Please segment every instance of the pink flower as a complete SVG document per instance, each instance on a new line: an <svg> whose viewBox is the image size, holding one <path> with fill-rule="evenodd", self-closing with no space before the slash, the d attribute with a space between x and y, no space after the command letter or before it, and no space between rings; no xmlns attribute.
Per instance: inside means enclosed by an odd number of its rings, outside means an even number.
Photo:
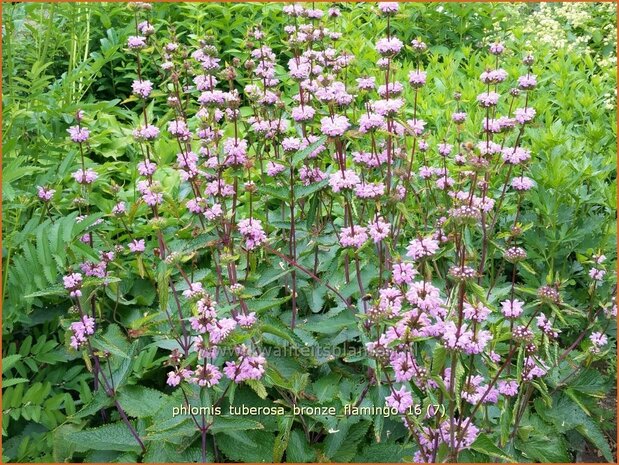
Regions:
<svg viewBox="0 0 619 465"><path fill-rule="evenodd" d="M138 96L145 99L149 96L152 91L153 87L152 82L148 80L134 80L132 84L132 92Z"/></svg>
<svg viewBox="0 0 619 465"><path fill-rule="evenodd" d="M348 169L343 172L337 171L331 175L329 180L329 184L334 192L339 192L344 189L351 189L361 182L359 176L352 170Z"/></svg>
<svg viewBox="0 0 619 465"><path fill-rule="evenodd" d="M376 86L375 77L361 77L363 78L358 78L356 79L358 87L361 90L370 90L375 89Z"/></svg>
<svg viewBox="0 0 619 465"><path fill-rule="evenodd" d="M237 383L251 379L258 380L264 375L265 371L266 359L261 355L252 356L248 355L243 355L239 361L235 362L228 361L224 368L224 372L228 378Z"/></svg>
<svg viewBox="0 0 619 465"><path fill-rule="evenodd" d="M210 342L214 344L218 344L222 341L229 336L229 334L237 327L237 322L232 318L222 318L224 319L217 320L207 323L206 327L209 334L209 338Z"/></svg>
<svg viewBox="0 0 619 465"><path fill-rule="evenodd" d="M221 379L222 375L218 368L211 364L203 365L197 365L196 370L193 376L190 380L193 383L195 383L202 387L211 387L217 385Z"/></svg>
<svg viewBox="0 0 619 465"><path fill-rule="evenodd" d="M216 203L211 207L206 209L204 213L204 215L208 220L212 220L222 216L223 212L223 210L220 203Z"/></svg>
<svg viewBox="0 0 619 465"><path fill-rule="evenodd" d="M385 398L386 403L391 407L396 409L400 413L404 413L413 405L413 401L411 393L403 386L398 390L394 389L391 395Z"/></svg>
<svg viewBox="0 0 619 465"><path fill-rule="evenodd" d="M536 113L535 109L529 107L526 108L519 108L514 111L514 117L516 121L520 124L524 124L531 121L535 117Z"/></svg>
<svg viewBox="0 0 619 465"><path fill-rule="evenodd" d="M519 176L521 177L516 177L512 179L511 184L512 188L513 188L518 191L527 191L531 189L534 185L534 183L530 178L523 176Z"/></svg>
<svg viewBox="0 0 619 465"><path fill-rule="evenodd" d="M341 230L340 238L340 242L343 247L350 247L359 248L368 240L368 236L366 228L358 225L354 225L353 227L348 227Z"/></svg>
<svg viewBox="0 0 619 465"><path fill-rule="evenodd" d="M160 131L156 126L148 125L144 127L141 126L133 131L133 137L138 141L148 141L156 139L158 136Z"/></svg>
<svg viewBox="0 0 619 465"><path fill-rule="evenodd" d="M170 386L174 387L179 385L182 379L180 375L175 371L171 371L167 373L167 378L166 383Z"/></svg>
<svg viewBox="0 0 619 465"><path fill-rule="evenodd" d="M244 328L249 328L253 326L256 322L257 320L255 312L252 312L247 315L239 314L237 315L236 320L241 327Z"/></svg>
<svg viewBox="0 0 619 465"><path fill-rule="evenodd" d="M152 24L151 24L147 21L143 21L138 24L137 28L139 32L145 36L149 36L155 33L155 29Z"/></svg>
<svg viewBox="0 0 619 465"><path fill-rule="evenodd" d="M140 175L145 176L153 175L157 168L156 164L149 160L141 161L138 165L138 171Z"/></svg>
<svg viewBox="0 0 619 465"><path fill-rule="evenodd" d="M398 10L399 6L398 2L379 2L378 5L379 8L382 13L388 15L395 14Z"/></svg>
<svg viewBox="0 0 619 465"><path fill-rule="evenodd" d="M73 178L80 184L92 184L98 177L97 173L93 169L89 169L83 170L85 169L80 169L73 173L72 174Z"/></svg>
<svg viewBox="0 0 619 465"><path fill-rule="evenodd" d="M531 155L529 151L521 147L506 147L502 149L502 157L505 162L511 164L515 165L523 163L531 159Z"/></svg>
<svg viewBox="0 0 619 465"><path fill-rule="evenodd" d="M492 311L480 302L474 305L472 305L465 301L463 309L464 317L472 320L478 322L482 322L486 320L488 316Z"/></svg>
<svg viewBox="0 0 619 465"><path fill-rule="evenodd" d="M261 225L261 221L253 218L245 219L239 221L237 226L240 232L244 237L245 241L245 246L247 250L252 250L266 242L267 237Z"/></svg>
<svg viewBox="0 0 619 465"><path fill-rule="evenodd" d="M315 110L311 107L306 105L302 107L295 107L291 109L291 115L293 119L297 122L307 122L312 120L315 114Z"/></svg>
<svg viewBox="0 0 619 465"><path fill-rule="evenodd" d="M500 95L495 92L488 92L477 95L477 100L483 108L491 107L497 105Z"/></svg>
<svg viewBox="0 0 619 465"><path fill-rule="evenodd" d="M321 120L321 132L326 135L333 137L338 137L343 135L350 126L348 119L344 116L340 115L336 115L332 117L323 117Z"/></svg>
<svg viewBox="0 0 619 465"><path fill-rule="evenodd" d="M382 196L385 192L385 185L379 181L375 183L360 183L355 186L355 195L360 198L365 199L376 198Z"/></svg>
<svg viewBox="0 0 619 465"><path fill-rule="evenodd" d="M223 163L227 166L236 166L244 164L247 160L247 141L243 139L237 140L233 138L228 138L224 143L223 150L226 157Z"/></svg>
<svg viewBox="0 0 619 465"><path fill-rule="evenodd" d="M452 151L453 147L451 144L443 143L442 143L438 145L438 151L440 155L445 157L449 155Z"/></svg>
<svg viewBox="0 0 619 465"><path fill-rule="evenodd" d="M365 113L360 116L359 122L359 132L365 133L379 129L385 129L386 127L385 118L381 115L374 113Z"/></svg>
<svg viewBox="0 0 619 465"><path fill-rule="evenodd" d="M399 82L395 81L396 82L391 82L386 85L381 85L378 89L378 93L382 98L386 98L388 95L392 97L398 95L402 93L404 89L403 85Z"/></svg>
<svg viewBox="0 0 619 465"><path fill-rule="evenodd" d="M163 201L163 194L161 193L154 192L149 189L146 189L142 194L142 198L144 202L148 205L152 207L161 204Z"/></svg>
<svg viewBox="0 0 619 465"><path fill-rule="evenodd" d="M392 98L388 99L384 99L372 102L371 107L373 111L383 116L395 116L400 110L404 105L404 100L401 98Z"/></svg>
<svg viewBox="0 0 619 465"><path fill-rule="evenodd" d="M275 162L269 161L267 164L267 175L272 177L277 175L285 170L285 166Z"/></svg>
<svg viewBox="0 0 619 465"><path fill-rule="evenodd" d="M608 343L608 339L606 335L600 332L593 332L590 336L589 338L593 345L599 348L604 346Z"/></svg>
<svg viewBox="0 0 619 465"><path fill-rule="evenodd" d="M495 42L489 46L489 50L491 54L498 55L502 54L504 52L505 48L503 44L499 42Z"/></svg>
<svg viewBox="0 0 619 465"><path fill-rule="evenodd" d="M287 137L282 140L281 145L285 152L293 152L299 150L301 146L301 141L299 138L293 137Z"/></svg>
<svg viewBox="0 0 619 465"><path fill-rule="evenodd" d="M177 120L173 120L168 123L168 132L172 135L183 141L189 141L191 138L191 133L188 129L185 121L179 119Z"/></svg>
<svg viewBox="0 0 619 465"><path fill-rule="evenodd" d="M518 80L518 85L520 89L527 90L533 89L537 85L537 81L536 76L531 74L527 74L527 75L519 77Z"/></svg>
<svg viewBox="0 0 619 465"><path fill-rule="evenodd" d="M189 299L204 295L205 293L202 283L199 282L189 283L189 288L182 293L184 297Z"/></svg>
<svg viewBox="0 0 619 465"><path fill-rule="evenodd" d="M214 89L218 82L215 76L211 75L199 75L194 77L194 81L197 90L201 91L205 91Z"/></svg>
<svg viewBox="0 0 619 465"><path fill-rule="evenodd" d="M395 381L399 383L410 381L415 374L419 372L419 369L415 361L412 357L409 351L401 353L397 353L391 356L390 364L394 371L395 377Z"/></svg>
<svg viewBox="0 0 619 465"><path fill-rule="evenodd" d="M87 336L94 334L95 328L95 321L91 316L84 315L80 321L74 322L70 324L69 330L73 333L71 336L71 340L70 344L73 349L78 350L87 340Z"/></svg>
<svg viewBox="0 0 619 465"><path fill-rule="evenodd" d="M419 238L411 241L407 249L407 256L412 258L416 260L434 255L439 249L439 244L437 240L429 238L425 238L419 239Z"/></svg>
<svg viewBox="0 0 619 465"><path fill-rule="evenodd" d="M400 40L395 37L385 38L379 40L376 44L376 49L381 55L386 56L391 56L395 55L400 52L404 44Z"/></svg>
<svg viewBox="0 0 619 465"><path fill-rule="evenodd" d="M592 268L589 272L589 276L595 281L602 281L606 273L606 271L601 269Z"/></svg>
<svg viewBox="0 0 619 465"><path fill-rule="evenodd" d="M409 81L410 85L414 88L419 88L426 84L427 75L425 71L415 70L409 72Z"/></svg>
<svg viewBox="0 0 619 465"><path fill-rule="evenodd" d="M498 389L501 394L506 396L511 397L515 396L518 392L518 385L517 381L513 380L505 381L503 380L498 382Z"/></svg>
<svg viewBox="0 0 619 465"><path fill-rule="evenodd" d="M77 126L73 126L67 129L67 131L72 141L77 143L81 143L86 142L89 138L90 134L88 129L84 127Z"/></svg>
<svg viewBox="0 0 619 465"><path fill-rule="evenodd" d="M115 215L119 216L125 213L126 213L126 206L124 202L118 202L112 209L112 213Z"/></svg>
<svg viewBox="0 0 619 465"><path fill-rule="evenodd" d="M408 262L402 262L398 263L394 263L392 269L393 281L397 284L410 284L418 273L414 268L412 263Z"/></svg>
<svg viewBox="0 0 619 465"><path fill-rule="evenodd" d="M384 221L383 217L376 216L373 221L368 224L368 231L374 242L377 243L389 236L391 227L390 223Z"/></svg>
<svg viewBox="0 0 619 465"><path fill-rule="evenodd" d="M77 289L81 286L83 278L80 273L71 273L71 274L63 276L63 281L64 287L68 290L73 290Z"/></svg>
<svg viewBox="0 0 619 465"><path fill-rule="evenodd" d="M38 196L42 201L46 202L50 201L56 191L55 190L40 186L37 186L38 190Z"/></svg>
<svg viewBox="0 0 619 465"><path fill-rule="evenodd" d="M480 76L481 81L485 84L497 84L505 81L508 76L508 72L500 68L493 70L487 70L483 72Z"/></svg>
<svg viewBox="0 0 619 465"><path fill-rule="evenodd" d="M145 251L145 241L144 239L140 239L138 240L134 239L133 241L128 244L129 250L133 253L141 253Z"/></svg>
<svg viewBox="0 0 619 465"><path fill-rule="evenodd" d="M127 43L128 48L131 49L138 50L146 47L146 38L141 36L129 36Z"/></svg>
<svg viewBox="0 0 619 465"><path fill-rule="evenodd" d="M501 303L502 308L501 310L503 314L506 318L516 318L523 313L523 308L524 302L517 299L512 300L506 300Z"/></svg>

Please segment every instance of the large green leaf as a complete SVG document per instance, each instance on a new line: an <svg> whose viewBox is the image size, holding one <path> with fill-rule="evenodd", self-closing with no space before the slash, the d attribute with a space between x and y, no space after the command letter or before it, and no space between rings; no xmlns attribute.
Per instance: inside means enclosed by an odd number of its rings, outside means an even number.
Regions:
<svg viewBox="0 0 619 465"><path fill-rule="evenodd" d="M496 445L497 441L491 439L488 435L484 434L480 434L473 443L470 447L474 450L485 454L491 457L498 458L510 462L514 462L514 459L507 454L498 447Z"/></svg>
<svg viewBox="0 0 619 465"><path fill-rule="evenodd" d="M152 417L167 400L168 396L160 391L142 386L126 386L118 392L118 400L128 415L132 417L141 418Z"/></svg>
<svg viewBox="0 0 619 465"><path fill-rule="evenodd" d="M99 427L87 429L81 431L70 433L66 436L67 442L74 447L76 451L99 450L130 451L139 452L141 448L127 427L123 422L117 422Z"/></svg>
<svg viewBox="0 0 619 465"><path fill-rule="evenodd" d="M254 431L233 431L215 435L217 446L228 459L239 462L272 462L273 458L273 452L275 440L275 436L271 433L253 430Z"/></svg>
<svg viewBox="0 0 619 465"><path fill-rule="evenodd" d="M306 463L315 461L316 457L316 452L310 445L302 431L298 429L293 429L290 434L290 436L286 450L286 461L294 463Z"/></svg>

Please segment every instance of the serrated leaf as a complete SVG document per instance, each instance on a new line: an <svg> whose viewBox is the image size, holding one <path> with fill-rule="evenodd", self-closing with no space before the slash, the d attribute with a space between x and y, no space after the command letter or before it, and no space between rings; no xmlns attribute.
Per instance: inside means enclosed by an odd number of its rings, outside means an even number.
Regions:
<svg viewBox="0 0 619 465"><path fill-rule="evenodd" d="M273 434L262 431L254 431L240 431L218 434L216 436L216 440L217 446L228 459L238 462L271 462L273 457L273 450L275 438ZM239 441L245 444L239 448ZM247 444L253 444L253 447Z"/></svg>
<svg viewBox="0 0 619 465"><path fill-rule="evenodd" d="M93 347L102 350L107 351L114 355L124 358L129 358L127 352L129 345L118 325L114 324L108 326L106 333L102 335L98 335L91 339Z"/></svg>
<svg viewBox="0 0 619 465"><path fill-rule="evenodd" d="M331 401L337 394L341 375L334 373L332 373L319 379L312 384L312 389L319 403L323 403Z"/></svg>
<svg viewBox="0 0 619 465"><path fill-rule="evenodd" d="M84 452L90 450L102 450L127 451L140 452L141 448L127 427L122 421L95 428L87 429L80 431L67 434L67 441L78 451Z"/></svg>
<svg viewBox="0 0 619 465"><path fill-rule="evenodd" d="M505 452L495 445L495 441L491 439L487 435L482 433L476 439L470 447L470 448L474 450L485 454L491 457L499 458L505 460L512 462L516 461L512 458Z"/></svg>
<svg viewBox="0 0 619 465"><path fill-rule="evenodd" d="M296 429L291 431L290 436L286 450L286 461L293 463L303 463L314 462L316 459L316 452L313 450L302 431Z"/></svg>
<svg viewBox="0 0 619 465"><path fill-rule="evenodd" d="M273 463L281 463L283 455L288 445L289 441L291 428L294 420L292 416L287 415L278 417L278 425L279 433L275 439L273 453Z"/></svg>
<svg viewBox="0 0 619 465"><path fill-rule="evenodd" d="M292 166L296 167L313 152L317 149L322 145L323 145L326 140L326 136L320 136L317 140L310 144L304 149L300 150L293 155L292 160Z"/></svg>
<svg viewBox="0 0 619 465"><path fill-rule="evenodd" d="M10 378L10 379L2 381L2 387L3 389L12 386L23 383L29 382L31 380L24 378Z"/></svg>
<svg viewBox="0 0 619 465"><path fill-rule="evenodd" d="M118 400L121 404L123 408L129 416L139 418L144 418L153 416L160 408L163 403L166 402L169 396L157 390L141 386L126 386L118 391Z"/></svg>
<svg viewBox="0 0 619 465"><path fill-rule="evenodd" d="M14 354L16 355L10 355L2 358L2 374L4 374L9 370L20 360L22 356L18 354Z"/></svg>
<svg viewBox="0 0 619 465"><path fill-rule="evenodd" d="M260 422L242 417L222 416L215 416L213 424L210 429L213 434L234 431L259 430L264 429L264 427Z"/></svg>
<svg viewBox="0 0 619 465"><path fill-rule="evenodd" d="M261 381L250 379L246 380L246 384L250 386L262 400L267 398L267 393L266 389L264 385Z"/></svg>

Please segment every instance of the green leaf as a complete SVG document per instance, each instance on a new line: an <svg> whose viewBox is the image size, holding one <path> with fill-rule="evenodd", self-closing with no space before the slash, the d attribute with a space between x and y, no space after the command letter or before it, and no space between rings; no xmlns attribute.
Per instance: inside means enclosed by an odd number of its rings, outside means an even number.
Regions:
<svg viewBox="0 0 619 465"><path fill-rule="evenodd" d="M142 450L126 425L122 421L95 428L87 429L80 431L67 434L67 441L74 447L76 451L84 452L90 450L100 450L129 451L138 452Z"/></svg>
<svg viewBox="0 0 619 465"><path fill-rule="evenodd" d="M290 436L291 429L294 419L292 416L287 415L278 417L278 421L279 433L275 440L273 452L273 462L280 463L282 460L283 455L288 445Z"/></svg>
<svg viewBox="0 0 619 465"><path fill-rule="evenodd" d="M118 400L128 415L132 417L141 418L151 417L158 411L163 403L167 401L168 396L160 391L142 386L126 386L118 392Z"/></svg>
<svg viewBox="0 0 619 465"><path fill-rule="evenodd" d="M250 386L254 391L261 399L266 399L268 394L264 385L261 381L257 380L249 379L250 380L246 380L246 384Z"/></svg>
<svg viewBox="0 0 619 465"><path fill-rule="evenodd" d="M241 417L221 416L215 416L213 424L210 430L213 433L223 433L233 431L258 430L265 428L260 422Z"/></svg>
<svg viewBox="0 0 619 465"><path fill-rule="evenodd" d="M432 361L432 365L431 374L436 377L441 371L444 367L447 356L447 350L441 345L437 344L433 352Z"/></svg>
<svg viewBox="0 0 619 465"><path fill-rule="evenodd" d="M265 198L276 198L283 201L289 201L290 193L288 189L284 187L274 187L266 185L258 185L258 192L265 195Z"/></svg>
<svg viewBox="0 0 619 465"><path fill-rule="evenodd" d="M77 412L70 417L78 419L94 415L104 408L111 406L114 400L108 396L103 390L98 390L95 394L93 398Z"/></svg>
<svg viewBox="0 0 619 465"><path fill-rule="evenodd" d="M286 331L273 325L269 324L263 324L259 326L263 333L273 334L287 340L292 344L295 345L295 341L291 335Z"/></svg>
<svg viewBox="0 0 619 465"><path fill-rule="evenodd" d="M547 409L540 399L536 399L534 404L537 413L545 420L553 424L560 432L565 432L575 429L592 443L604 456L609 462L613 462L613 456L609 445L600 427L584 412L580 406L564 394L560 393L553 396L553 408Z"/></svg>
<svg viewBox="0 0 619 465"><path fill-rule="evenodd" d="M357 454L352 461L356 463L398 463L403 461L403 458L406 451L403 446L396 444L382 443L380 444L370 444L364 447L361 453Z"/></svg>
<svg viewBox="0 0 619 465"><path fill-rule="evenodd" d="M328 183L328 179L325 179L319 182L311 184L308 186L298 186L294 188L295 199L301 199L309 196L325 187Z"/></svg>
<svg viewBox="0 0 619 465"><path fill-rule="evenodd" d="M341 375L334 373L328 375L319 379L313 383L312 388L313 391L316 396L319 403L323 403L331 401L335 397L338 392L339 384L341 377Z"/></svg>
<svg viewBox="0 0 619 465"><path fill-rule="evenodd" d="M104 335L97 335L92 340L93 347L100 350L107 351L114 355L124 358L129 358L127 351L129 345L119 326L115 324L111 324Z"/></svg>
<svg viewBox="0 0 619 465"><path fill-rule="evenodd" d="M25 378L10 378L12 379L4 380L2 382L2 387L3 389L8 387L27 382L31 381L30 380Z"/></svg>
<svg viewBox="0 0 619 465"><path fill-rule="evenodd" d="M310 144L304 149L299 151L293 155L292 160L292 166L296 167L313 152L317 149L322 145L323 145L327 138L326 136L321 136L314 142Z"/></svg>
<svg viewBox="0 0 619 465"><path fill-rule="evenodd" d="M272 462L275 438L273 434L262 431L257 431L232 431L216 435L216 440L217 446L228 459L238 462ZM243 443L242 447L239 442Z"/></svg>
<svg viewBox="0 0 619 465"><path fill-rule="evenodd" d="M530 460L548 463L570 463L572 460L568 452L564 441L561 436L557 435L551 436L535 436L529 437L526 441L518 439L515 446L526 455Z"/></svg>
<svg viewBox="0 0 619 465"><path fill-rule="evenodd" d="M301 325L303 329L319 333L330 334L338 332L347 327L356 327L357 321L350 312L346 311L332 317L317 316L309 319L308 323Z"/></svg>
<svg viewBox="0 0 619 465"><path fill-rule="evenodd" d="M16 355L10 355L2 358L2 373L3 375L15 365L16 362L20 360L22 356L18 354L14 354ZM3 384L3 388L5 386L4 382Z"/></svg>
<svg viewBox="0 0 619 465"><path fill-rule="evenodd" d="M283 298L275 299L270 299L266 298L262 299L261 298L255 299L247 299L246 302L248 309L258 313L265 310L277 307L286 302L291 298L288 296Z"/></svg>
<svg viewBox="0 0 619 465"><path fill-rule="evenodd" d="M312 448L301 430L296 429L291 431L290 436L286 450L286 461L292 463L303 463L314 462L316 459L316 453Z"/></svg>
<svg viewBox="0 0 619 465"><path fill-rule="evenodd" d="M516 461L494 444L497 442L491 439L485 434L480 434L471 446L471 449L486 454L491 457L499 458L510 462Z"/></svg>

